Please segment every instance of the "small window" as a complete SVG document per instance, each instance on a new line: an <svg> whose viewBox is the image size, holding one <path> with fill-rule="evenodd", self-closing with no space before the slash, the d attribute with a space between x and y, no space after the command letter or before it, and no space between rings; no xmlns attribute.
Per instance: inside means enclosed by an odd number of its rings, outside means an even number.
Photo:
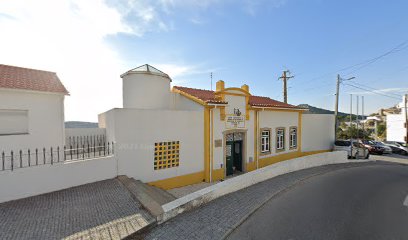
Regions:
<svg viewBox="0 0 408 240"><path fill-rule="evenodd" d="M154 170L166 169L167 168L178 167L179 165L179 161L180 157L179 156L180 142L178 141L174 141L170 142L163 142L155 143L154 162Z"/></svg>
<svg viewBox="0 0 408 240"><path fill-rule="evenodd" d="M270 152L270 130L262 130L261 133L261 153L266 153Z"/></svg>
<svg viewBox="0 0 408 240"><path fill-rule="evenodd" d="M26 110L10 110L0 109L0 135L9 135L28 134L28 111Z"/></svg>
<svg viewBox="0 0 408 240"><path fill-rule="evenodd" d="M279 150L284 150L285 148L285 129L283 128L277 128L276 133L276 149Z"/></svg>
<svg viewBox="0 0 408 240"><path fill-rule="evenodd" d="M290 130L290 141L289 139L290 147L291 149L296 148L297 148L297 128L295 127L291 127Z"/></svg>

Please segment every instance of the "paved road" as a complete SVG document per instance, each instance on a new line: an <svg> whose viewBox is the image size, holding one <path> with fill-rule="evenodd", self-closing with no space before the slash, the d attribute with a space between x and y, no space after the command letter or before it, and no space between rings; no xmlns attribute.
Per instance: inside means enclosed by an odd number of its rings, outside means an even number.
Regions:
<svg viewBox="0 0 408 240"><path fill-rule="evenodd" d="M378 163L355 168L339 169L306 179L283 192L273 197L235 229L227 238L231 239L353 239L408 239L408 205L407 199L408 191L408 165L396 164L382 164Z"/></svg>
<svg viewBox="0 0 408 240"><path fill-rule="evenodd" d="M191 211L186 212L153 229L142 238L146 239L222 239L224 235L233 229L244 219L272 197L290 187L296 185L300 182L311 177L340 169L362 167L373 165L383 164L385 163L376 163L371 162L367 163L356 163L329 165L307 169L279 176L257 184L239 191L229 194L214 200L205 205Z"/></svg>

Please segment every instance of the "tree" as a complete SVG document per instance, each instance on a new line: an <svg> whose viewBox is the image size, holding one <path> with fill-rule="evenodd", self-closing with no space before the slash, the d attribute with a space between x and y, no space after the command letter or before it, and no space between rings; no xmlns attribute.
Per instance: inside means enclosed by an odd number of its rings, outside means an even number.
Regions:
<svg viewBox="0 0 408 240"><path fill-rule="evenodd" d="M377 132L378 136L377 137L382 139L386 139L386 124L384 123L379 123L377 126Z"/></svg>

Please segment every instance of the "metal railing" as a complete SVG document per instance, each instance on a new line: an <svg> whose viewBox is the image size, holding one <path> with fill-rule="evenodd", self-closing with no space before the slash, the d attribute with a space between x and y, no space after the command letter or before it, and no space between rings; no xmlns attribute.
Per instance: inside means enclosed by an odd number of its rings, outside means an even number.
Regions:
<svg viewBox="0 0 408 240"><path fill-rule="evenodd" d="M41 149L37 148L33 150L29 149L25 151L19 150L20 151L1 152L0 161L0 171L10 170L12 171L18 168L23 168L42 165L59 163L66 161L74 161L104 157L114 155L114 142L104 142L98 146L94 141L94 145L86 144L81 145L77 142L77 146L69 145L62 148L58 147L43 148Z"/></svg>

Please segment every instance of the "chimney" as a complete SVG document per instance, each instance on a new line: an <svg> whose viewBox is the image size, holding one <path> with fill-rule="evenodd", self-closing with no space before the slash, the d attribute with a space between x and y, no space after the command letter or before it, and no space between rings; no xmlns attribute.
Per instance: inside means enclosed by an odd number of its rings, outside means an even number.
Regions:
<svg viewBox="0 0 408 240"><path fill-rule="evenodd" d="M220 80L216 82L216 91L220 91L224 90L225 86L225 84L223 80Z"/></svg>

